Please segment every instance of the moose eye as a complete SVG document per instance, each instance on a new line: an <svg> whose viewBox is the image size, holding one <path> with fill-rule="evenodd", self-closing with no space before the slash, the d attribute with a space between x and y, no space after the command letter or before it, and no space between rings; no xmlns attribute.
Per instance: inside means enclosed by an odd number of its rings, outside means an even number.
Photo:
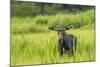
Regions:
<svg viewBox="0 0 100 67"><path fill-rule="evenodd" d="M59 43L63 42L61 41L63 40L59 39Z"/></svg>
<svg viewBox="0 0 100 67"><path fill-rule="evenodd" d="M59 39L59 43L62 44L63 43L63 39Z"/></svg>

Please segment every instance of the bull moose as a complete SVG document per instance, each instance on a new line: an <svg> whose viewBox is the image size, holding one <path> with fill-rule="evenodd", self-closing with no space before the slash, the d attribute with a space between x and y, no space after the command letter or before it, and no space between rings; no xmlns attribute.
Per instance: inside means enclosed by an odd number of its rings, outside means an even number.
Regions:
<svg viewBox="0 0 100 67"><path fill-rule="evenodd" d="M70 53L70 54L74 55L76 51L76 41L77 39L74 35L66 33L65 31L70 29L71 27L69 25L65 25L61 26L62 25L58 25L54 26L48 27L50 30L57 31L58 35L58 48L61 56L62 55L65 53L67 52L65 51L69 51Z"/></svg>

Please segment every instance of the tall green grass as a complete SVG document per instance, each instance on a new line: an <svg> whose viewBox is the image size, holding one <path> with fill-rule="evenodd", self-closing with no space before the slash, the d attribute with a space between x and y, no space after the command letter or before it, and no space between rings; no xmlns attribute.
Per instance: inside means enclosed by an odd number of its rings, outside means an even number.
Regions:
<svg viewBox="0 0 100 67"><path fill-rule="evenodd" d="M70 33L75 35L76 36L78 40L77 45L77 50L74 58L74 56L68 56L70 55L66 53L64 56L60 57L58 50L58 41L57 34L56 32L42 33L26 34L16 34L18 35L12 34L11 37L11 65L20 65L35 64L45 64L58 63L73 62L88 61L94 61L95 59L95 50L94 31L92 30L72 30L68 31L69 35Z"/></svg>

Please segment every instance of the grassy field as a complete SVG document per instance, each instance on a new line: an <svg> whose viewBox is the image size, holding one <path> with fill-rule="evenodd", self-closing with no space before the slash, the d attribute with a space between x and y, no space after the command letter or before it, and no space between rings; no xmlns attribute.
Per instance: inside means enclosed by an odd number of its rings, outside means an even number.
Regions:
<svg viewBox="0 0 100 67"><path fill-rule="evenodd" d="M73 15L69 14L63 15L61 15L62 17L59 21L63 23L64 24L71 24L73 25L73 29L66 31L67 33L72 34L76 36L78 41L77 42L77 48L75 56L69 56L68 51L65 55L61 56L63 57L59 56L58 47L58 41L57 32L48 30L48 26L52 24L54 24L53 25L57 23L57 19L56 19L58 15L54 16L46 16L28 17L21 18L17 17L13 17L11 20L11 65L24 65L39 64L43 64L60 63L72 62L89 61L95 61L95 37L94 20L94 11L92 10L90 10L85 12ZM78 24L80 27L77 28Z"/></svg>
<svg viewBox="0 0 100 67"><path fill-rule="evenodd" d="M75 37L76 35L78 39L77 46L77 51L75 55L75 60L74 57L69 57L66 53L66 55L63 56L65 57L60 57L58 53L57 44L58 43L57 36L56 32L44 33L28 34L21 34L21 35L19 34L10 36L12 37L11 40L11 64L14 65L18 65L33 64L38 64L53 63L59 63L70 62L89 61L94 61L95 59L95 50L94 46L95 48L94 37L94 31L92 30L72 30L68 32L71 33L75 35Z"/></svg>

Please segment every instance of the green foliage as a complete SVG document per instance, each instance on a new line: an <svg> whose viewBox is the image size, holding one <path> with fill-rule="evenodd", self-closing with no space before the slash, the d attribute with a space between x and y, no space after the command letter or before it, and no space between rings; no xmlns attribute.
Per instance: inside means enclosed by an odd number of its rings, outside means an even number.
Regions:
<svg viewBox="0 0 100 67"><path fill-rule="evenodd" d="M16 33L14 34L18 33L22 34L20 33L28 33L43 32L48 32L49 30L48 31L48 26L54 26L59 24L62 25L68 24L72 26L73 28L73 29L82 27L82 28L86 26L84 25L90 25L91 27L92 23L94 25L95 20L95 16L94 12L95 14L94 10L89 10L85 12L81 12L76 14L64 14L50 15L52 16L47 15L45 16L39 15L35 17L12 17L11 22L11 33Z"/></svg>
<svg viewBox="0 0 100 67"><path fill-rule="evenodd" d="M32 23L28 24L30 23L17 24L18 23L14 24L16 23L12 24L11 29L11 33L18 34L19 33L20 34L25 33L29 33L40 32L44 32L48 31L48 28L46 26L36 25L35 25Z"/></svg>
<svg viewBox="0 0 100 67"><path fill-rule="evenodd" d="M60 24L65 25L63 24L68 24L73 26L73 28L78 28L88 24L91 24L95 22L95 17L94 10L89 10L85 12L81 12L77 14L67 14L61 15L63 14L59 15L58 13L58 16L54 18L49 21L48 22L53 25L56 24Z"/></svg>
<svg viewBox="0 0 100 67"><path fill-rule="evenodd" d="M34 19L34 23L38 25L45 25L49 22L47 21L51 18L48 16L44 16L38 15L40 16L36 16Z"/></svg>
<svg viewBox="0 0 100 67"><path fill-rule="evenodd" d="M14 2L16 3L12 3L11 6L11 16L18 16L22 17L27 16L35 16L40 13L40 8L39 10L40 6L39 6L34 3L20 2L22 3L18 2Z"/></svg>
<svg viewBox="0 0 100 67"><path fill-rule="evenodd" d="M78 12L76 13L83 11L85 11L89 9L94 8L94 6L87 6L83 5L85 6L79 5L75 5L65 4L67 5L63 4L59 4L55 3L56 4L52 3L45 3L33 2L29 2L21 1L11 0L11 16L18 16L22 17L29 16L35 16L40 14L41 16L41 14L44 15L55 15L59 13L62 13L63 11L63 14L70 13L74 13ZM42 8L43 3L44 5ZM66 6L63 6L64 5Z"/></svg>

